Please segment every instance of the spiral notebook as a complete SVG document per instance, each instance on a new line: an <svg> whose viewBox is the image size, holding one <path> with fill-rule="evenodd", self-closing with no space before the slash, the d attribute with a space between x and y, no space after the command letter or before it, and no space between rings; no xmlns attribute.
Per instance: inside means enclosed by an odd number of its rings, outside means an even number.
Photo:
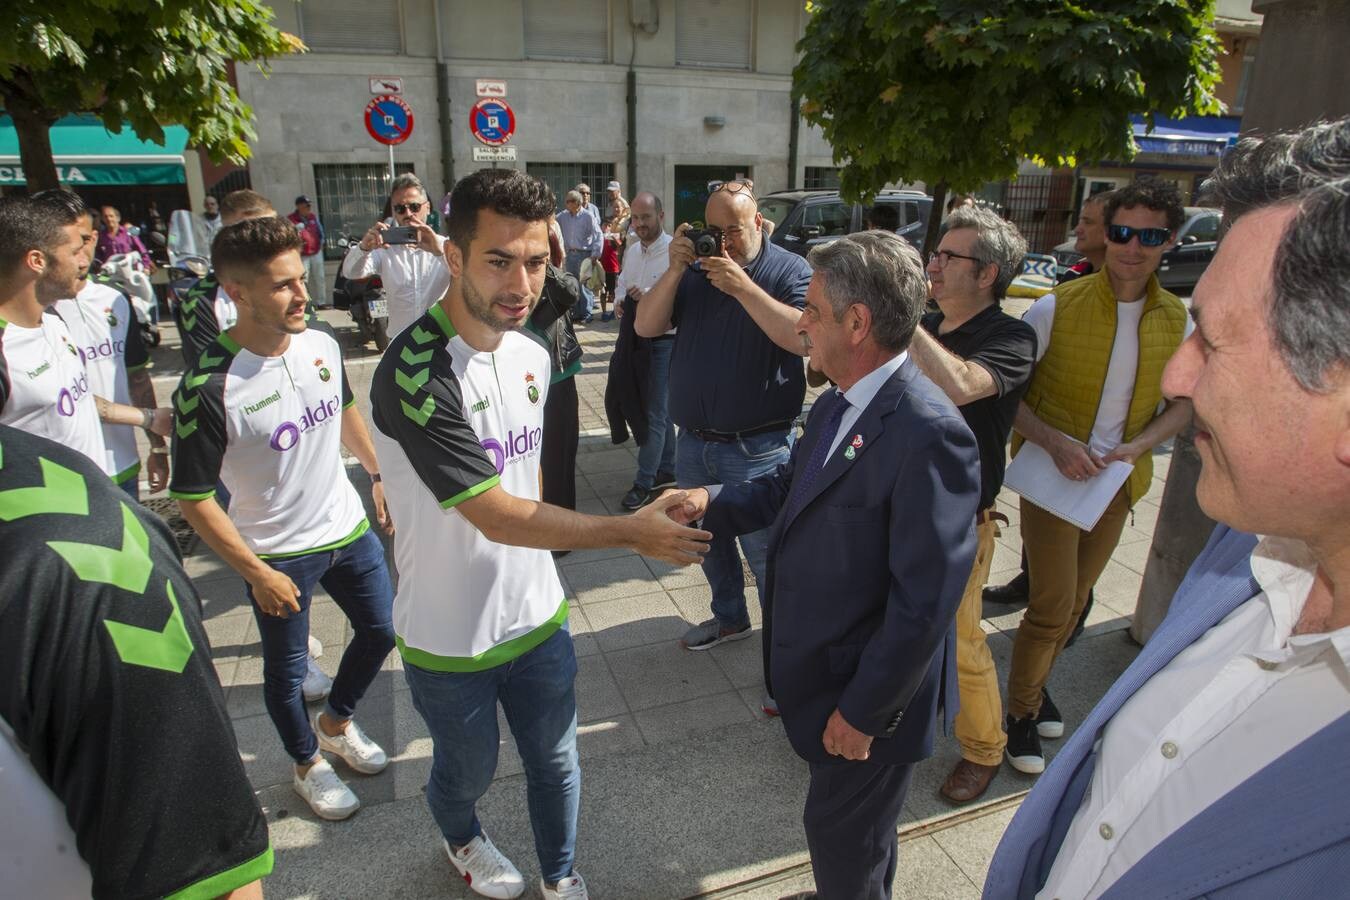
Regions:
<svg viewBox="0 0 1350 900"><path fill-rule="evenodd" d="M1072 480L1061 474L1048 452L1036 445L1026 442L1021 448L1006 471L1004 485L1032 503L1086 531L1092 530L1118 491L1133 471L1133 464L1115 460L1097 475L1083 482Z"/></svg>

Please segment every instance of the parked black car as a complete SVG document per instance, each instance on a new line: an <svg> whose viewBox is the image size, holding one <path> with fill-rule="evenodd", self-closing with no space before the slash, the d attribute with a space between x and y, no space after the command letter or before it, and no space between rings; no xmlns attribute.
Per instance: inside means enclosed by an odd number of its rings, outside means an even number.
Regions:
<svg viewBox="0 0 1350 900"><path fill-rule="evenodd" d="M1192 287L1197 283L1215 254L1221 217L1219 208L1185 207L1186 218L1180 230L1178 243L1163 254L1157 274L1162 287L1169 289ZM1082 255L1073 250L1075 241L1070 240L1055 247L1054 255L1062 271L1082 259Z"/></svg>
<svg viewBox="0 0 1350 900"><path fill-rule="evenodd" d="M838 191L813 190L775 192L759 199L759 210L774 226L771 242L804 256L814 247L866 228L866 217L870 208L842 200ZM905 190L885 190L876 195L874 206L895 206L899 225L895 231L918 248L922 248L933 199L919 191Z"/></svg>

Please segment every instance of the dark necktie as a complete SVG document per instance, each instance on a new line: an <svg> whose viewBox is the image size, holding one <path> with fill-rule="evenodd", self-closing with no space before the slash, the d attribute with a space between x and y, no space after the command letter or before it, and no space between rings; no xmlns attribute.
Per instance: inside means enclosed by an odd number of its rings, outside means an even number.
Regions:
<svg viewBox="0 0 1350 900"><path fill-rule="evenodd" d="M847 399L836 391L836 401L822 426L810 457L804 467L796 470L787 506L786 518L790 519L799 511L823 467L829 451L844 415L851 405Z"/></svg>

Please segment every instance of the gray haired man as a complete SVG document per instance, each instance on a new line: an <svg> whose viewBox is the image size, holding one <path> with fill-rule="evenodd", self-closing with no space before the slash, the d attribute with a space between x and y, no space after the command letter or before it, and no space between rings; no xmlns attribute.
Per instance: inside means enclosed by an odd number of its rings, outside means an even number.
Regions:
<svg viewBox="0 0 1350 900"><path fill-rule="evenodd" d="M389 202L392 216L397 226L414 228L416 243L387 243L384 234L391 226L384 220L375 222L363 236L358 246L349 251L342 264L342 275L348 279L359 280L380 274L389 311L388 334L392 339L443 297L450 284L450 273L444 260L444 239L426 224L426 215L432 211L424 186L414 174L406 173L395 178L391 187Z"/></svg>

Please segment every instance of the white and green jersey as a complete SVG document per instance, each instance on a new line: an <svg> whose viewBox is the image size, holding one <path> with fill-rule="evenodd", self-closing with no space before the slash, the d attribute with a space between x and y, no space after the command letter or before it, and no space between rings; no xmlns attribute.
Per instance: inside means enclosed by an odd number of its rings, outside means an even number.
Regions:
<svg viewBox="0 0 1350 900"><path fill-rule="evenodd" d="M374 438L391 515L398 525L394 542L399 581L394 604L395 640L406 662L431 671L457 672L480 671L508 662L542 643L566 621L567 605L550 552L492 542L454 507L498 485L516 497L538 501L544 406L551 365L546 351L517 332L506 333L496 352L478 352L463 341L438 303L393 340L374 376L371 391Z"/></svg>
<svg viewBox="0 0 1350 900"><path fill-rule="evenodd" d="M128 374L143 369L149 364L148 353L141 339L130 302L122 292L113 287L90 280L74 299L57 301L55 308L69 329L87 372L93 394L121 404L131 404ZM135 478L141 467L134 426L103 423L102 428L105 446L104 470L117 484Z"/></svg>
<svg viewBox="0 0 1350 900"><path fill-rule="evenodd" d="M106 457L104 440L90 380L69 329L58 314L47 310L37 328L26 328L0 319L0 422L78 450L102 468Z"/></svg>
<svg viewBox="0 0 1350 900"><path fill-rule="evenodd" d="M230 493L229 515L249 549L262 558L292 556L347 546L370 527L359 497L347 477L341 458L341 413L354 402L344 370L339 345L330 332L313 326L291 337L287 349L277 357L263 357L244 349L227 332L202 354L196 366L185 374L174 396L175 418L170 496L195 501L213 496L219 480Z"/></svg>

